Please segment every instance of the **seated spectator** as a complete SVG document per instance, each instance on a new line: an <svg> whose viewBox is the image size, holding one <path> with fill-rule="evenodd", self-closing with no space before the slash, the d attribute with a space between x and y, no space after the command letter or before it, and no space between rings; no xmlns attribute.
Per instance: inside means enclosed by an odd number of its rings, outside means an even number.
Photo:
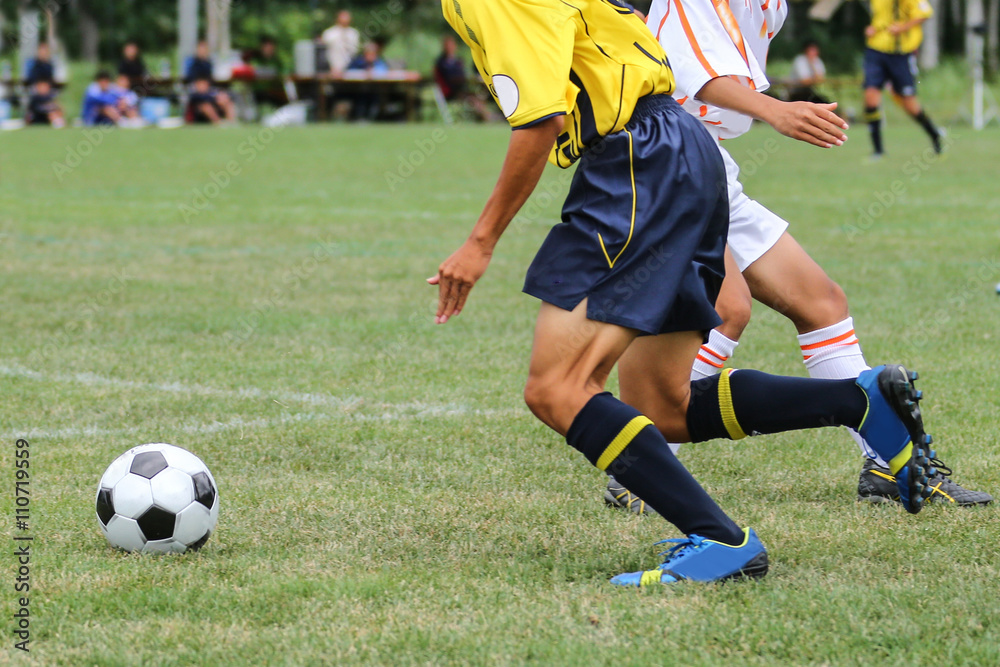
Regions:
<svg viewBox="0 0 1000 667"><path fill-rule="evenodd" d="M97 73L94 80L86 90L83 102L81 117L84 124L89 126L98 125L117 125L120 119L120 115L117 108L118 97L111 89L111 77L108 72L102 70Z"/></svg>
<svg viewBox="0 0 1000 667"><path fill-rule="evenodd" d="M123 124L126 120L131 121L128 125L141 125L142 121L139 109L139 99L137 94L129 88L130 80L128 76L123 74L119 74L114 85L109 90L110 94L115 98L115 107L119 115L119 124Z"/></svg>
<svg viewBox="0 0 1000 667"><path fill-rule="evenodd" d="M197 79L202 78L213 79L214 67L210 54L208 42L204 40L200 40L197 45L194 57L189 60L184 75L184 83L191 84Z"/></svg>
<svg viewBox="0 0 1000 667"><path fill-rule="evenodd" d="M27 85L32 85L40 81L54 82L54 67L51 56L51 50L48 43L43 41L39 43L37 48L36 57L29 62L25 77Z"/></svg>
<svg viewBox="0 0 1000 667"><path fill-rule="evenodd" d="M444 38L442 44L442 52L435 62L434 72L436 82L445 100L450 102L455 101L461 101L466 102L478 118L485 121L490 119L490 113L486 104L469 89L465 63L457 55L457 41L450 35Z"/></svg>
<svg viewBox="0 0 1000 667"><path fill-rule="evenodd" d="M231 98L226 92L213 89L211 78L203 76L195 79L188 103L188 121L197 124L210 124L217 125L224 122L236 122L236 111L235 106Z"/></svg>
<svg viewBox="0 0 1000 667"><path fill-rule="evenodd" d="M51 81L42 77L34 83L32 92L29 98L25 118L26 123L30 125L49 125L56 128L61 128L65 126L65 122L63 112L56 99L56 94L53 90Z"/></svg>
<svg viewBox="0 0 1000 667"><path fill-rule="evenodd" d="M351 26L352 16L349 11L343 10L338 13L335 25L324 31L321 38L326 47L327 60L331 73L335 76L341 75L346 69L358 52L360 44L360 33Z"/></svg>
<svg viewBox="0 0 1000 667"><path fill-rule="evenodd" d="M390 70L388 64L382 59L381 54L382 46L375 42L370 42L364 46L364 51L350 62L346 71L349 78L355 79L376 77L387 74ZM381 105L378 91L367 86L344 97L351 102L351 112L350 116L352 120L374 120L378 117Z"/></svg>
<svg viewBox="0 0 1000 667"><path fill-rule="evenodd" d="M254 68L254 82L252 86L254 98L257 104L269 104L275 107L279 107L287 104L288 98L284 88L284 78L287 71L284 62L278 53L275 39L269 36L262 36L258 48L251 52L244 60Z"/></svg>
<svg viewBox="0 0 1000 667"><path fill-rule="evenodd" d="M802 52L793 60L789 96L789 101L804 101L822 104L828 103L828 100L815 91L815 86L823 83L826 78L826 68L820 57L820 50L817 42L810 40L804 44Z"/></svg>
<svg viewBox="0 0 1000 667"><path fill-rule="evenodd" d="M365 72L369 77L387 74L391 70L381 54L382 50L382 46L376 42L370 42L365 45L362 53L353 58L347 67L347 71L355 73Z"/></svg>
<svg viewBox="0 0 1000 667"><path fill-rule="evenodd" d="M148 77L149 73L142 58L137 42L129 41L123 48L123 56L118 67L118 74L128 76L130 84L129 88L133 89L141 87L145 78Z"/></svg>

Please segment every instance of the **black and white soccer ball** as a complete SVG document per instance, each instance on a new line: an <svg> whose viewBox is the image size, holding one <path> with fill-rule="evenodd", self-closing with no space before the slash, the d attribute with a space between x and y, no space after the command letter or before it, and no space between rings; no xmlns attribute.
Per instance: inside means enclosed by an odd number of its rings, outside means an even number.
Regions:
<svg viewBox="0 0 1000 667"><path fill-rule="evenodd" d="M217 484L207 466L196 456L187 450L168 444L144 444L129 450L117 458L106 470L98 487L96 499L96 513L101 530L112 546L128 551L181 553L199 548L205 544L217 524L220 503Z"/></svg>

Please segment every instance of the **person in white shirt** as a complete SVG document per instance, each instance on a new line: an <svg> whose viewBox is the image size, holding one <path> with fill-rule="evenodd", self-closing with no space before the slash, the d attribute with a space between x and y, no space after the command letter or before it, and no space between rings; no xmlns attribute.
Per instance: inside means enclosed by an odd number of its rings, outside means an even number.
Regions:
<svg viewBox="0 0 1000 667"><path fill-rule="evenodd" d="M846 141L847 123L835 114L836 104L782 101L761 93L771 85L764 73L769 44L787 17L787 0L749 0L742 2L691 0L653 0L646 23L665 49L676 80L674 96L686 111L698 118L717 141L739 137L750 129L754 119L765 122L784 135L825 149L841 145ZM789 223L746 195L739 180L739 165L719 143L726 168L730 210L725 281L715 306L724 323L712 331L697 355L691 376L692 382L719 373L734 352L750 317L753 298L789 318L798 330L798 340L807 371L812 378L833 379L855 378L869 368L861 349L845 293L786 231ZM656 415L661 379L648 362L654 337L636 339L619 361L621 400L648 415ZM898 499L889 467L856 431L850 431L866 458L859 480L858 499L873 502L892 502ZM950 468L938 466L942 470L930 478L929 486L936 488L930 499L965 506L991 503L990 494L964 489L948 478ZM646 514L646 503L611 476L604 497L606 504Z"/></svg>
<svg viewBox="0 0 1000 667"><path fill-rule="evenodd" d="M825 104L830 102L816 92L815 87L826 80L826 68L820 56L820 49L817 42L810 40L805 43L802 52L793 60L790 80L791 86L789 97L790 101L802 101Z"/></svg>
<svg viewBox="0 0 1000 667"><path fill-rule="evenodd" d="M335 25L324 31L321 38L327 49L327 58L331 72L335 75L341 75L346 69L359 50L360 46L360 32L351 26L352 16L349 11L343 10L338 13Z"/></svg>

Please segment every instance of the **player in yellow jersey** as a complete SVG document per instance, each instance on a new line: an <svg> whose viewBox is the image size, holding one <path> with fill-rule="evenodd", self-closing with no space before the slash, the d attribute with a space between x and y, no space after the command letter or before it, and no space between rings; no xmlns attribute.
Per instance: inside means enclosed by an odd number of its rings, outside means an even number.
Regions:
<svg viewBox="0 0 1000 667"><path fill-rule="evenodd" d="M865 32L866 46L864 57L864 81L865 111L874 151L873 157L877 159L883 155L881 97L884 86L890 82L903 108L928 134L937 153L941 152L941 133L926 114L916 96L916 52L923 39L922 24L934 13L928 0L871 0L872 20Z"/></svg>
<svg viewBox="0 0 1000 667"><path fill-rule="evenodd" d="M927 496L930 452L910 374L900 366L878 367L851 381L776 377L753 371L726 372L691 384L690 369L707 332L721 322L713 307L725 272L724 253L729 215L725 167L713 138L671 97L674 81L664 50L626 3L609 0L442 0L443 15L471 49L476 65L514 131L497 183L467 241L442 264L429 283L438 287L437 323L444 324L463 311L471 289L485 272L501 235L537 184L548 159L562 168L578 163L559 224L552 229L528 271L524 291L541 300L524 399L533 413L600 469L612 473L685 534L655 570L617 575L612 583L639 586L684 580L714 580L766 574L768 554L752 529L739 529L673 455L665 436L680 443L842 424L856 429L891 464L907 509L916 514ZM649 363L657 365L658 424L603 390L616 362L639 335ZM819 116L806 114L802 120L823 138L834 128Z"/></svg>

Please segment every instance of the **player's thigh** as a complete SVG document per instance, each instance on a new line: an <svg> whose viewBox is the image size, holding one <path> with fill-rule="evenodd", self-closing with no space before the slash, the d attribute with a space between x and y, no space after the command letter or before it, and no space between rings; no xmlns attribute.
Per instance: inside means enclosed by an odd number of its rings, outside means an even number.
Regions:
<svg viewBox="0 0 1000 667"><path fill-rule="evenodd" d="M704 340L702 332L679 332L636 338L619 360L619 376L621 399L650 418L661 432L669 439L675 442L686 442L689 438L687 434L686 413L690 398L690 376L695 357Z"/></svg>
<svg viewBox="0 0 1000 667"><path fill-rule="evenodd" d="M771 249L746 269L743 274L754 298L792 320L801 334L838 323L848 316L847 300L842 290L786 231Z"/></svg>
<svg viewBox="0 0 1000 667"><path fill-rule="evenodd" d="M575 417L591 397L603 390L608 377L616 362L636 336L636 331L616 325L587 319L587 301L583 300L572 312L543 302L536 323L528 379L525 389L525 402L541 420L558 432L565 435Z"/></svg>

